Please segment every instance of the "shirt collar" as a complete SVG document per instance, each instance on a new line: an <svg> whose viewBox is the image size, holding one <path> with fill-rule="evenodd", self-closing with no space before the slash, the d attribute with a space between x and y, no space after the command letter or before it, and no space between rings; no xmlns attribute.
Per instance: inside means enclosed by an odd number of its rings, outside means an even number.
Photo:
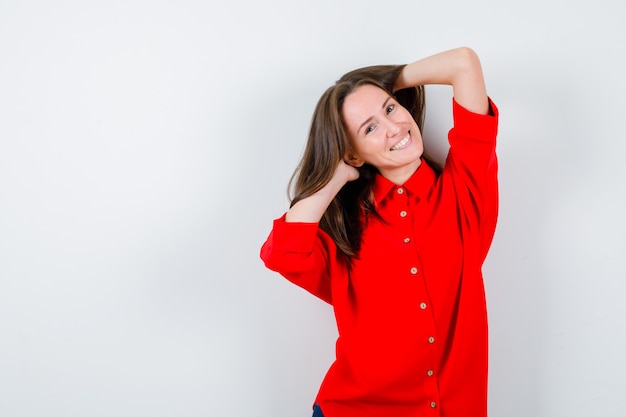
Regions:
<svg viewBox="0 0 626 417"><path fill-rule="evenodd" d="M374 201L377 206L391 191L400 187L404 188L409 192L417 196L426 196L434 184L436 177L435 170L430 166L423 157L422 162L415 172L403 185L399 186L390 181L379 173L375 175L373 190Z"/></svg>

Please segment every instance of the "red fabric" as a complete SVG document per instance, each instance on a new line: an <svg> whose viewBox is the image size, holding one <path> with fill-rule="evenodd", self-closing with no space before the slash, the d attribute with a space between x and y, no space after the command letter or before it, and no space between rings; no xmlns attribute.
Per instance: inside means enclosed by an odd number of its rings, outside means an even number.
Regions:
<svg viewBox="0 0 626 417"><path fill-rule="evenodd" d="M481 268L494 234L498 207L496 144L498 110L491 102L491 115L480 115L469 112L453 100L454 127L449 132L450 149L443 171L439 177L425 161L407 182L399 187L378 175L374 190L376 206L385 223L370 215L363 235L361 250L350 271L329 236L313 223L286 223L282 217L274 221L273 229L261 250L261 257L268 268L279 272L292 282L333 305L339 332L336 348L336 360L328 371L316 399L326 417L416 417L421 416L462 417L483 417L487 415L487 362L488 344L486 307Z"/></svg>

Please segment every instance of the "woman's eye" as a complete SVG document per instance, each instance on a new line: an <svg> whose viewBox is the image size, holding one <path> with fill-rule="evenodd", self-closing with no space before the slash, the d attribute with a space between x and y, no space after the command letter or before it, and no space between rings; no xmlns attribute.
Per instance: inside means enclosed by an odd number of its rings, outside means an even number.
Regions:
<svg viewBox="0 0 626 417"><path fill-rule="evenodd" d="M391 113L395 108L395 105L391 104L393 105L389 105L387 108L387 113Z"/></svg>
<svg viewBox="0 0 626 417"><path fill-rule="evenodd" d="M368 134L372 132L375 128L375 126L374 125L370 125L368 126L367 126L365 130L365 134Z"/></svg>

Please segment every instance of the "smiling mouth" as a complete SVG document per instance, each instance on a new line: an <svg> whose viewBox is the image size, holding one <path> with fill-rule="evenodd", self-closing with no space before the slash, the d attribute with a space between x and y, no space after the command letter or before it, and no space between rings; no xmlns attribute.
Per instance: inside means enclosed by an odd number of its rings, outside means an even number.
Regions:
<svg viewBox="0 0 626 417"><path fill-rule="evenodd" d="M410 139L410 135L408 133L407 136L391 148L389 149L392 151L401 149L407 145L409 143Z"/></svg>

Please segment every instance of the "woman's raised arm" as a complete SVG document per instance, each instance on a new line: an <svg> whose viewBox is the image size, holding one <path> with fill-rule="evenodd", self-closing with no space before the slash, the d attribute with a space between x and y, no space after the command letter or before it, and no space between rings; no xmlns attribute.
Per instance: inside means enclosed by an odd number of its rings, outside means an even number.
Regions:
<svg viewBox="0 0 626 417"><path fill-rule="evenodd" d="M419 60L409 64L404 67L396 83L395 90L416 86L431 84L438 84L451 85L456 102L471 112L482 114L487 114L489 110L488 99L480 61L477 55L471 48L461 47L436 54Z"/></svg>
<svg viewBox="0 0 626 417"><path fill-rule="evenodd" d="M357 179L359 175L357 169L349 165L342 160L338 165L333 176L328 184L315 193L299 201L292 206L286 215L285 221L290 222L296 222L315 223L320 221L326 210L336 195L347 182Z"/></svg>

